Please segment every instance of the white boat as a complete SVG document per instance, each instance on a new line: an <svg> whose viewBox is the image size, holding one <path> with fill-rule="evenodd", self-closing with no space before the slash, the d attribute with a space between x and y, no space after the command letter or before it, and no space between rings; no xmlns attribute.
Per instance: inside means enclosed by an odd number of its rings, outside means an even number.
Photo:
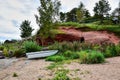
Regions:
<svg viewBox="0 0 120 80"><path fill-rule="evenodd" d="M53 55L57 53L59 51L57 50L46 50L48 51L44 51L34 52L26 53L26 55L28 59L41 58Z"/></svg>

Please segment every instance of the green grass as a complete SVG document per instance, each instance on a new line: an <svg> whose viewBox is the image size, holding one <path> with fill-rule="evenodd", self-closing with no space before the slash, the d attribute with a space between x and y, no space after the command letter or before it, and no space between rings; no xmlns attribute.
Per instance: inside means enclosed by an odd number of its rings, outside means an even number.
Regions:
<svg viewBox="0 0 120 80"><path fill-rule="evenodd" d="M50 56L46 58L46 61L49 61L60 62L64 60L65 60L67 59L63 56L55 55L57 56Z"/></svg>
<svg viewBox="0 0 120 80"><path fill-rule="evenodd" d="M13 77L18 77L17 73L14 72L13 75Z"/></svg>
<svg viewBox="0 0 120 80"><path fill-rule="evenodd" d="M104 55L101 53L97 51L82 51L80 52L79 53L80 57L80 61L81 63L90 64L103 63L105 60Z"/></svg>
<svg viewBox="0 0 120 80"><path fill-rule="evenodd" d="M39 51L43 48L36 43L36 42L31 41L27 41L25 42L24 43L24 47L27 53L28 52L34 52Z"/></svg>
<svg viewBox="0 0 120 80"><path fill-rule="evenodd" d="M67 75L68 72L69 74L69 70L63 69L59 70L57 70L55 74L55 77L51 80L70 80L70 79Z"/></svg>
<svg viewBox="0 0 120 80"><path fill-rule="evenodd" d="M87 27L91 29L92 30L106 30L106 31L115 33L115 35L120 36L120 25L102 25L94 23L90 23L86 24L88 23L84 24L86 23L82 24L84 23L80 24L75 22L66 22L64 23L60 23L59 26L62 26L71 27L71 26L76 28L80 28Z"/></svg>
<svg viewBox="0 0 120 80"><path fill-rule="evenodd" d="M48 67L47 65L47 69L50 69L51 70L55 68L62 67L62 65L65 63L63 62L53 62L55 63L51 63Z"/></svg>
<svg viewBox="0 0 120 80"><path fill-rule="evenodd" d="M53 29L52 32L53 33L56 35L57 34L66 34L64 32L58 29Z"/></svg>
<svg viewBox="0 0 120 80"><path fill-rule="evenodd" d="M11 51L15 52L13 51L17 50L22 47L22 43L18 42L14 42L16 43L6 43L2 45L4 48L7 48L7 50Z"/></svg>

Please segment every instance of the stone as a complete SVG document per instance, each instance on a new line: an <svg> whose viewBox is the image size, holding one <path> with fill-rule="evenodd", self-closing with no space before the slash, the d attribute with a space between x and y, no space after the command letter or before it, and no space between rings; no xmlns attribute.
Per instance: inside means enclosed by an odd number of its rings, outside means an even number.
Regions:
<svg viewBox="0 0 120 80"><path fill-rule="evenodd" d="M0 51L0 59L4 59L5 58L3 54L3 51Z"/></svg>

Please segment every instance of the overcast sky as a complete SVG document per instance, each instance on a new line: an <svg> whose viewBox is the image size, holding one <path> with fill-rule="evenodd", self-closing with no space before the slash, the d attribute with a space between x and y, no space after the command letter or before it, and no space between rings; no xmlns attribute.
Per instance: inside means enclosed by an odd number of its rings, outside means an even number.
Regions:
<svg viewBox="0 0 120 80"><path fill-rule="evenodd" d="M0 41L3 41L7 39L20 39L20 32L19 27L22 21L23 21L27 19L31 21L31 24L34 29L35 29L33 33L35 33L35 32L38 28L37 24L36 23L34 15L37 14L37 9L39 5L39 0L0 0ZM85 6L90 12L92 15L93 13L93 7L96 5L94 4L100 0L61 0L60 0L62 5L61 7L61 11L65 12L69 11L73 8L78 6L80 2L81 1L82 1ZM108 0L112 9L111 11L115 9L117 6L118 8L118 4L120 0Z"/></svg>

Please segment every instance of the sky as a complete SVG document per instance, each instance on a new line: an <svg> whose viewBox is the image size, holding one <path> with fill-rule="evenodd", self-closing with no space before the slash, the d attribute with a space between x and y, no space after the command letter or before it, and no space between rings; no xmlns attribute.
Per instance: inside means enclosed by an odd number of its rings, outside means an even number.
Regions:
<svg viewBox="0 0 120 80"><path fill-rule="evenodd" d="M21 25L22 21L27 20L31 21L31 25L35 30L33 32L34 35L35 33L39 28L37 24L36 25L36 21L34 15L37 14L38 14L37 9L40 5L40 4L39 0L0 0L0 42L4 42L2 41L9 39L7 40L16 39L21 39L20 36L20 32L19 27L20 29L20 23ZM70 11L72 8L77 7L81 3L79 2L83 2L83 5L84 3L86 10L87 8L92 15L93 13L93 7L96 5L94 4L100 0L60 0L62 5L61 6L60 11L65 12ZM108 0L112 8L111 12L112 11L119 6L118 5L118 4L120 0Z"/></svg>

